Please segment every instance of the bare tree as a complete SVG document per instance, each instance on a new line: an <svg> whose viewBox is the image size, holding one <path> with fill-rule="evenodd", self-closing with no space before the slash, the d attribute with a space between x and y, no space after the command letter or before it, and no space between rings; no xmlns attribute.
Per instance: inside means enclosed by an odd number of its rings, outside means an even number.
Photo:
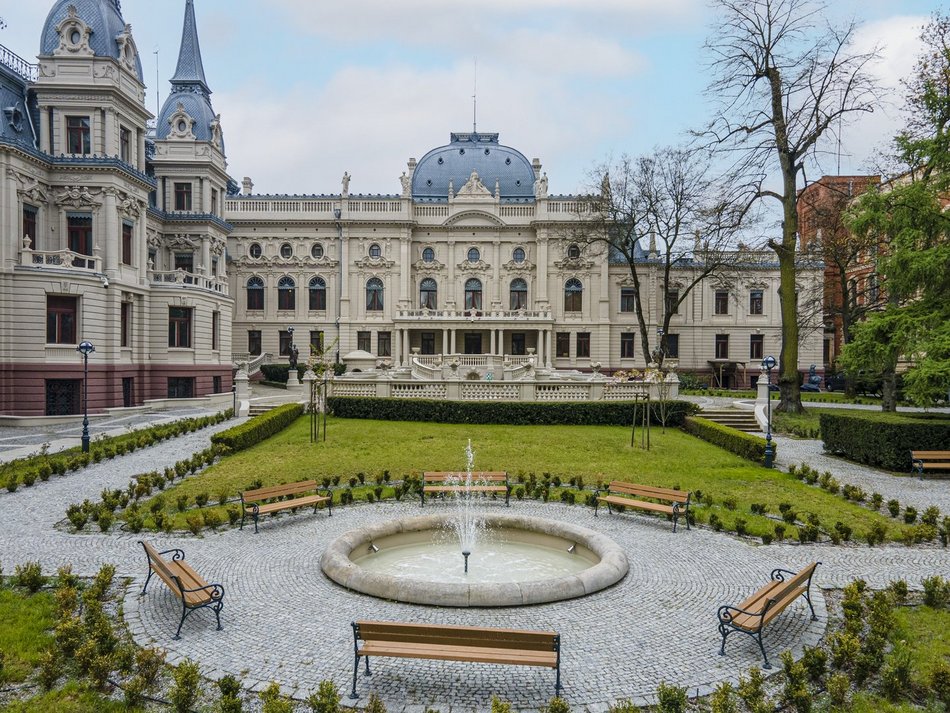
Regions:
<svg viewBox="0 0 950 713"><path fill-rule="evenodd" d="M707 153L683 148L665 148L637 158L624 157L615 163L601 166L593 172L597 191L584 202L585 211L561 236L563 240L579 244L589 253L603 253L612 261L628 266L633 292L633 305L639 328L641 349L646 362L656 361L661 364L666 352L671 319L692 290L707 276L727 271L736 258L736 252L729 249L741 219L728 196L727 188L713 176ZM658 349L651 348L651 319L644 307L646 273L658 269L664 306L659 326L662 330ZM673 290L674 271L680 282L677 290Z"/></svg>
<svg viewBox="0 0 950 713"><path fill-rule="evenodd" d="M877 52L859 53L852 50L856 24L833 27L826 22L823 4L809 0L713 0L720 17L707 42L716 76L708 90L720 102L717 114L703 135L721 152L732 157L736 175L746 183L750 205L768 197L778 202L782 211L782 239L768 242L779 258L782 341L779 383L781 392L780 411L802 412L798 370L799 343L795 291L798 226L797 200L799 184L805 182L806 168L817 162L823 138L827 138L855 114L872 111L876 104L876 87L869 71L869 63L876 58ZM779 188L769 188L768 179L777 173Z"/></svg>

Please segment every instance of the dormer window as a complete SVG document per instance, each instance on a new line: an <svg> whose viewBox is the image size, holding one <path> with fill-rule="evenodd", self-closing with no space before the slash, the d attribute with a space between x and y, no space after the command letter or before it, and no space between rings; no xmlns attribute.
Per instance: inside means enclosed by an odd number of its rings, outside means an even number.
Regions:
<svg viewBox="0 0 950 713"><path fill-rule="evenodd" d="M67 152L71 154L80 154L85 155L91 153L90 120L88 116L66 116L67 140Z"/></svg>

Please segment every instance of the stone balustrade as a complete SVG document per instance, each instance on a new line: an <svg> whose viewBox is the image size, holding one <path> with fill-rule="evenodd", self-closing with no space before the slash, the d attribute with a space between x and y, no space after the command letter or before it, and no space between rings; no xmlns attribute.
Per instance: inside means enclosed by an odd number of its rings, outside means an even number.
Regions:
<svg viewBox="0 0 950 713"><path fill-rule="evenodd" d="M149 270L149 281L157 287L169 287L173 286L185 288L194 288L212 291L224 295L229 294L227 279L223 277L203 275L189 272L182 269L171 271L163 271Z"/></svg>
<svg viewBox="0 0 950 713"><path fill-rule="evenodd" d="M97 257L78 253L69 250L49 251L41 251L24 248L20 254L20 264L24 266L54 268L58 269L75 270L94 273L100 272L101 262Z"/></svg>
<svg viewBox="0 0 950 713"><path fill-rule="evenodd" d="M549 322L553 320L551 309L519 310L503 310L499 309L483 310L427 309L396 309L396 319L416 321L438 321L445 320L468 321L497 321L516 322L539 321Z"/></svg>

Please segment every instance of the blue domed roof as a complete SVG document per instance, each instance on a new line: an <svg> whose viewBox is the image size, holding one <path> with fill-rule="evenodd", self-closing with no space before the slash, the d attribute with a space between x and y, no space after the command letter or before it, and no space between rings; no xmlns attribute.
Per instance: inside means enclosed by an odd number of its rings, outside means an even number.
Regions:
<svg viewBox="0 0 950 713"><path fill-rule="evenodd" d="M55 27L68 16L68 7L75 6L77 15L91 30L89 45L96 56L109 57L120 59L120 49L116 39L125 29L126 24L122 16L119 0L57 0L50 11L42 32L40 55L51 55L60 45L60 39ZM136 54L136 67L138 80L144 84L144 80L140 57Z"/></svg>
<svg viewBox="0 0 950 713"><path fill-rule="evenodd" d="M164 102L157 124L156 135L159 140L166 139L173 130L169 120L177 113L179 104L194 121L192 131L197 141L213 141L212 122L217 118L210 100L211 91L207 84L203 67L194 12L193 0L187 0L186 3L180 52L175 74L171 80L171 92ZM221 151L224 152L224 142L221 138Z"/></svg>
<svg viewBox="0 0 950 713"><path fill-rule="evenodd" d="M418 163L412 176L412 196L414 200L431 202L447 201L450 180L456 192L469 180L473 171L477 172L483 185L493 192L498 181L501 199L507 202L533 202L535 198L534 188L535 174L531 164L525 156L516 150L499 144L497 133L451 133L449 145L434 149L426 154Z"/></svg>

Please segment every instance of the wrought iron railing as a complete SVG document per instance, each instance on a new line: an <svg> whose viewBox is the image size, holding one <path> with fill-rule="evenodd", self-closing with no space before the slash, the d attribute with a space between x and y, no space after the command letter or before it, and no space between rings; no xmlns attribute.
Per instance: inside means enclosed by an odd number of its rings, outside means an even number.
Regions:
<svg viewBox="0 0 950 713"><path fill-rule="evenodd" d="M0 44L0 63L8 67L19 76L29 82L36 82L38 77L38 65L32 64L28 62L4 46Z"/></svg>

